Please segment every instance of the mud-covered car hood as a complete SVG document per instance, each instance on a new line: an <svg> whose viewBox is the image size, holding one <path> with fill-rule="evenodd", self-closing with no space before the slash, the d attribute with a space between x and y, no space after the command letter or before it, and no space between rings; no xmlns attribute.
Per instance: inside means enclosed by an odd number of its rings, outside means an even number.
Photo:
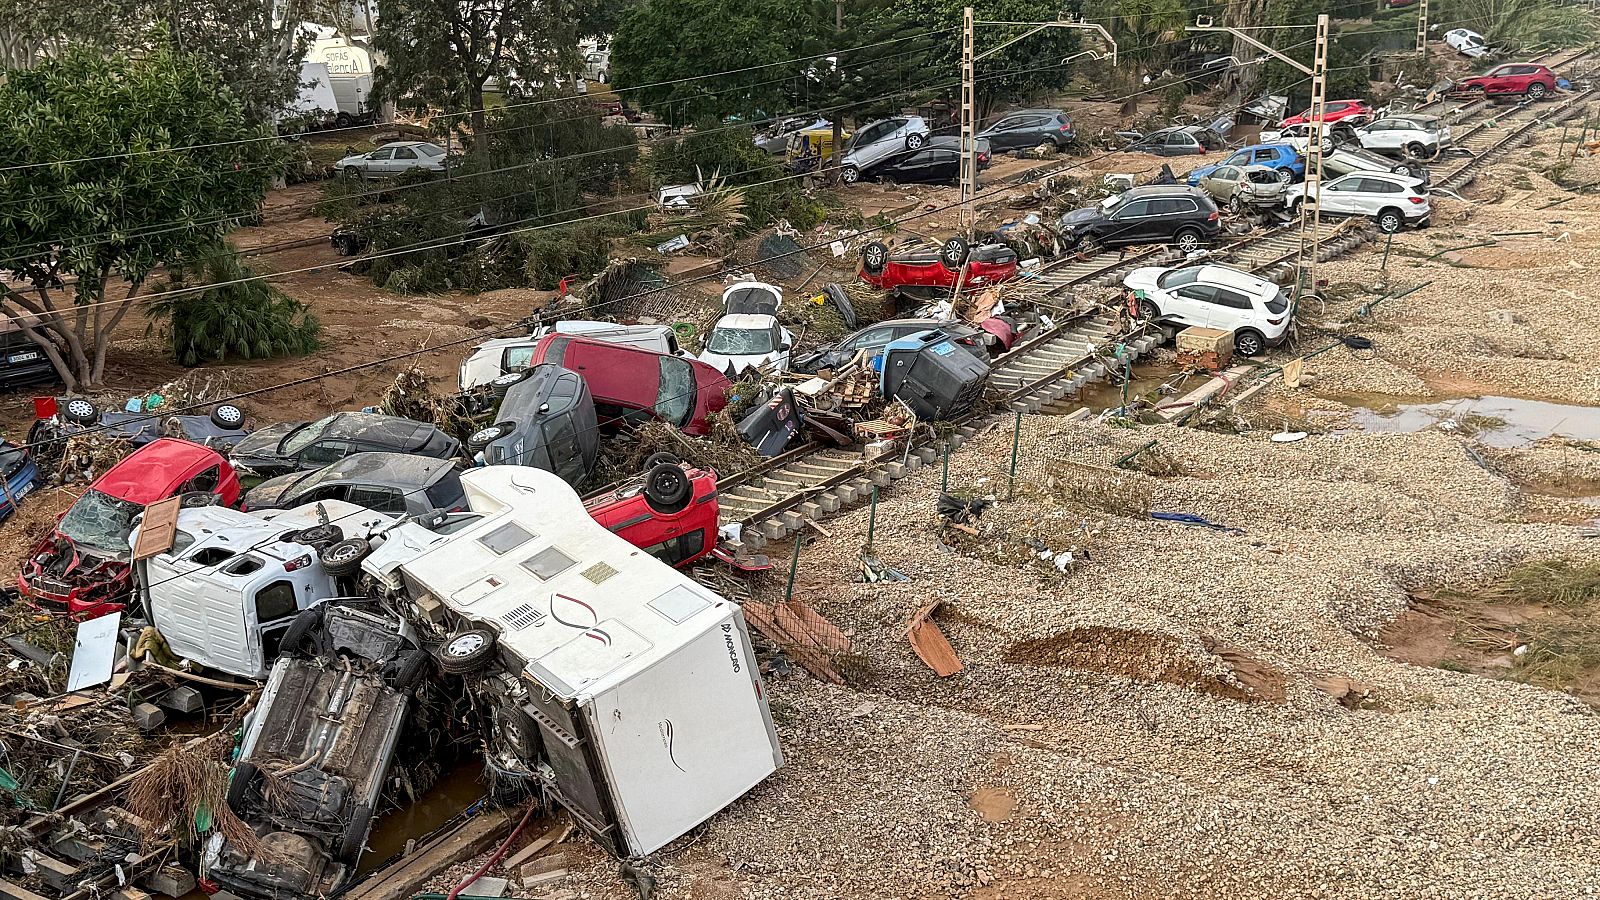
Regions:
<svg viewBox="0 0 1600 900"><path fill-rule="evenodd" d="M284 495L292 488L312 473L297 471L269 478L249 490L243 495L242 502L245 509L252 510L279 508Z"/></svg>
<svg viewBox="0 0 1600 900"><path fill-rule="evenodd" d="M1086 207L1067 212L1058 220L1058 224L1063 227L1077 226L1095 221L1102 217L1102 211L1097 207Z"/></svg>
<svg viewBox="0 0 1600 900"><path fill-rule="evenodd" d="M296 428L307 423L280 423L260 428L233 446L230 457L235 466L246 469L254 469L257 464L269 465L282 464L283 459L277 450L284 437Z"/></svg>

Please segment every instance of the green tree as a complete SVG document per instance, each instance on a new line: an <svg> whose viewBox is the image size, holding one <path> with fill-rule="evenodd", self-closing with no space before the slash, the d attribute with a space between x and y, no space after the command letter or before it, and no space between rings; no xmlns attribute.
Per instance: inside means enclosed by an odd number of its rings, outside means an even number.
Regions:
<svg viewBox="0 0 1600 900"><path fill-rule="evenodd" d="M147 311L150 318L165 321L176 362L190 367L229 359L250 360L311 353L320 347L320 323L305 305L258 279L239 259L237 253L226 247L214 248L201 259L170 267L168 283L161 289Z"/></svg>
<svg viewBox="0 0 1600 900"><path fill-rule="evenodd" d="M40 346L71 390L100 384L113 334L155 271L215 249L226 231L257 211L282 150L266 131L246 126L240 104L220 85L215 71L198 58L163 48L141 58L104 58L80 49L26 71L8 72L0 88L0 247L7 254L0 266L13 277L0 287L0 310Z"/></svg>
<svg viewBox="0 0 1600 900"><path fill-rule="evenodd" d="M49 56L58 55L69 46L108 50L125 48L130 37L136 38L143 33L143 0L0 0L0 69L14 70L31 68Z"/></svg>
<svg viewBox="0 0 1600 900"><path fill-rule="evenodd" d="M430 106L452 110L468 109L472 133L482 135L486 130L485 91L492 79L503 89L549 87L560 81L570 84L583 69L577 48L589 0L548 0L538 3L509 0L378 0L379 16L373 45L385 60L376 70L376 94L420 109Z"/></svg>
<svg viewBox="0 0 1600 900"><path fill-rule="evenodd" d="M1106 23L1118 47L1118 64L1116 75L1130 94L1142 90L1146 75L1156 72L1182 48L1180 42L1186 25L1193 20L1184 0L1091 0L1085 4L1084 13L1087 20ZM1125 116L1136 113L1141 97L1134 95L1125 100L1122 111Z"/></svg>
<svg viewBox="0 0 1600 900"><path fill-rule="evenodd" d="M234 97L241 103L247 121L253 124L271 124L290 107L300 89L300 67L310 46L310 36L301 31L301 23L317 18L329 4L312 0L186 0L181 4L152 0L156 11L165 10L164 22L174 46L184 52L197 54L209 60Z"/></svg>
<svg viewBox="0 0 1600 900"><path fill-rule="evenodd" d="M1492 42L1505 44L1518 49L1540 45L1575 46L1593 40L1596 33L1596 20L1583 4L1564 4L1543 0L1443 0L1431 15L1433 20L1453 23L1455 27L1466 27L1479 32Z"/></svg>

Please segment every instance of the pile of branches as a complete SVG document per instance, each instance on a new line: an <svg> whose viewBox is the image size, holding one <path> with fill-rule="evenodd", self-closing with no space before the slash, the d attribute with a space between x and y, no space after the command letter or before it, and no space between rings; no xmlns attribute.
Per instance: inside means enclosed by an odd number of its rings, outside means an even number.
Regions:
<svg viewBox="0 0 1600 900"><path fill-rule="evenodd" d="M471 423L455 396L441 396L432 389L427 376L420 366L412 366L400 372L382 396L378 405L383 414L401 417L432 424L448 433L461 434L471 429Z"/></svg>
<svg viewBox="0 0 1600 900"><path fill-rule="evenodd" d="M226 801L230 772L227 760L234 746L231 730L225 729L194 744L174 744L134 777L129 786L127 808L134 815L153 825L144 837L147 848L163 841L181 838L196 842L201 837L197 815L203 809L210 818L210 830L220 832L228 842L247 854L258 854L261 850L260 841L253 829L233 812Z"/></svg>

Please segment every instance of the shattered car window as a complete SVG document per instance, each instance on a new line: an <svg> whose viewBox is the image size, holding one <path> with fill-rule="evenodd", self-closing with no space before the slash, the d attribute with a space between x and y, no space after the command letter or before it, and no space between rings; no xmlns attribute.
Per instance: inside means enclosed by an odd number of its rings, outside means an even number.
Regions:
<svg viewBox="0 0 1600 900"><path fill-rule="evenodd" d="M774 351L773 335L770 329L717 328L713 332L707 348L712 353L729 356L766 354Z"/></svg>
<svg viewBox="0 0 1600 900"><path fill-rule="evenodd" d="M1158 286L1164 289L1178 287L1195 282L1199 276L1200 267L1191 267L1169 271L1158 279Z"/></svg>
<svg viewBox="0 0 1600 900"><path fill-rule="evenodd" d="M330 417L306 425L286 436L280 448L280 452L287 455L294 455L320 438L336 417Z"/></svg>
<svg viewBox="0 0 1600 900"><path fill-rule="evenodd" d="M693 369L687 362L679 358L662 356L660 360L660 384L655 411L662 419L677 425L687 424L693 414L697 391ZM723 352L712 346L713 352Z"/></svg>
<svg viewBox="0 0 1600 900"><path fill-rule="evenodd" d="M90 490L73 505L61 522L58 530L75 543L115 552L125 553L134 518L143 512L143 505L115 498L98 490Z"/></svg>

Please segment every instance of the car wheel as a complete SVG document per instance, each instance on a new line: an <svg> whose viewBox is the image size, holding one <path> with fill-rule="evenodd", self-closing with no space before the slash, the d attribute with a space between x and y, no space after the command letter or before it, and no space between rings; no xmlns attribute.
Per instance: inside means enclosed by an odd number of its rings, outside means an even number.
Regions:
<svg viewBox="0 0 1600 900"><path fill-rule="evenodd" d="M692 496L693 486L688 474L677 464L661 463L651 468L646 475L643 493L647 503L653 511L666 515L677 513L687 506Z"/></svg>
<svg viewBox="0 0 1600 900"><path fill-rule="evenodd" d="M409 694L415 689L426 670L431 656L424 650L414 650L403 657L394 665L392 674L389 680L392 689L403 694Z"/></svg>
<svg viewBox="0 0 1600 900"><path fill-rule="evenodd" d="M926 139L925 135L918 133L914 133L907 136L905 140L905 146L908 151L915 151L921 149L925 143Z"/></svg>
<svg viewBox="0 0 1600 900"><path fill-rule="evenodd" d="M1159 309L1155 303L1148 299L1141 299L1138 304L1139 314L1142 319L1148 322L1152 322L1160 317L1160 313Z"/></svg>
<svg viewBox="0 0 1600 900"><path fill-rule="evenodd" d="M1543 83L1535 82L1529 85L1526 94L1529 100L1536 101L1542 100L1547 94L1548 90Z"/></svg>
<svg viewBox="0 0 1600 900"><path fill-rule="evenodd" d="M1265 352L1265 339L1255 331L1246 329L1236 333L1235 342L1235 352L1244 357L1255 357Z"/></svg>
<svg viewBox="0 0 1600 900"><path fill-rule="evenodd" d="M675 454L664 451L658 451L647 456L643 463L642 470L646 472L651 470L656 466L661 464L680 465L681 461Z"/></svg>
<svg viewBox="0 0 1600 900"><path fill-rule="evenodd" d="M842 181L847 184L854 184L858 182L860 178L860 172L858 168L850 165L846 165L841 170L840 176Z"/></svg>
<svg viewBox="0 0 1600 900"><path fill-rule="evenodd" d="M1322 138L1319 143L1322 155L1331 154L1335 148L1334 142L1331 136Z"/></svg>
<svg viewBox="0 0 1600 900"><path fill-rule="evenodd" d="M99 413L94 404L87 400L75 398L67 401L62 410L63 419L71 423L81 425L93 425L98 419Z"/></svg>
<svg viewBox="0 0 1600 900"><path fill-rule="evenodd" d="M284 535L281 540L295 542L320 549L325 546L333 544L343 540L344 536L342 529L338 525L328 524L314 526Z"/></svg>
<svg viewBox="0 0 1600 900"><path fill-rule="evenodd" d="M468 629L449 638L439 650L437 656L441 669L449 674L467 674L484 669L495 655L496 633L485 629Z"/></svg>
<svg viewBox="0 0 1600 900"><path fill-rule="evenodd" d="M243 427L245 416L243 412L239 407L229 404L224 404L216 407L210 412L210 421L219 428L227 430L238 430Z"/></svg>
<svg viewBox="0 0 1600 900"><path fill-rule="evenodd" d="M1087 236L1082 238L1075 244L1074 249L1079 253L1088 256L1092 256L1101 253L1104 249L1103 244L1097 239L1091 236Z"/></svg>
<svg viewBox="0 0 1600 900"><path fill-rule="evenodd" d="M279 647L279 657L295 656L306 647L313 632L320 627L323 618L324 608L319 605L302 610L293 620L285 632Z"/></svg>
<svg viewBox="0 0 1600 900"><path fill-rule="evenodd" d="M1193 229L1187 228L1179 231L1174 238L1174 243L1179 250L1185 254L1197 251L1203 246L1203 240L1201 234Z"/></svg>
<svg viewBox="0 0 1600 900"><path fill-rule="evenodd" d="M329 575L336 576L352 575L359 571L361 562L371 551L371 544L362 538L350 538L325 547L319 553L324 569Z"/></svg>
<svg viewBox="0 0 1600 900"><path fill-rule="evenodd" d="M886 270L889 254L886 244L875 241L865 246L862 251L862 263L864 271L871 275L880 275Z"/></svg>
<svg viewBox="0 0 1600 900"><path fill-rule="evenodd" d="M1412 142L1407 145L1405 149L1408 156L1414 159L1424 159L1431 156L1424 145L1419 142Z"/></svg>
<svg viewBox="0 0 1600 900"><path fill-rule="evenodd" d="M1401 212L1391 207L1380 211L1375 218L1380 231L1386 234L1392 234L1401 230L1404 224L1404 219Z"/></svg>
<svg viewBox="0 0 1600 900"><path fill-rule="evenodd" d="M364 848L366 838L371 825L372 817L371 807L365 803L358 803L353 810L342 831L337 853L340 860L352 865L358 860Z"/></svg>
<svg viewBox="0 0 1600 900"><path fill-rule="evenodd" d="M363 172L357 167L351 166L344 169L343 174L346 180L351 181L359 181L363 179Z"/></svg>
<svg viewBox="0 0 1600 900"><path fill-rule="evenodd" d="M506 703L495 708L492 722L495 743L520 759L530 761L538 759L542 749L542 741L537 723L519 706Z"/></svg>
<svg viewBox="0 0 1600 900"><path fill-rule="evenodd" d="M958 237L952 237L941 246L939 257L940 264L950 271L959 270L967 260L970 249L965 239Z"/></svg>
<svg viewBox="0 0 1600 900"><path fill-rule="evenodd" d="M1287 167L1277 169L1277 176L1279 181L1286 185L1293 183L1295 176L1293 170Z"/></svg>
<svg viewBox="0 0 1600 900"><path fill-rule="evenodd" d="M503 398L508 393L509 389L529 377L530 370L503 373L490 381L492 391L497 399Z"/></svg>
<svg viewBox="0 0 1600 900"><path fill-rule="evenodd" d="M258 767L251 761L240 761L233 768L228 785L226 797L227 806L237 814L242 814L244 810L244 801L258 774Z"/></svg>
<svg viewBox="0 0 1600 900"><path fill-rule="evenodd" d="M1244 208L1243 202L1238 194L1234 194L1229 200L1227 205L1230 212L1236 215L1241 214Z"/></svg>
<svg viewBox="0 0 1600 900"><path fill-rule="evenodd" d="M466 446L471 453L478 453L494 442L511 434L514 429L504 422L483 427L467 437Z"/></svg>

